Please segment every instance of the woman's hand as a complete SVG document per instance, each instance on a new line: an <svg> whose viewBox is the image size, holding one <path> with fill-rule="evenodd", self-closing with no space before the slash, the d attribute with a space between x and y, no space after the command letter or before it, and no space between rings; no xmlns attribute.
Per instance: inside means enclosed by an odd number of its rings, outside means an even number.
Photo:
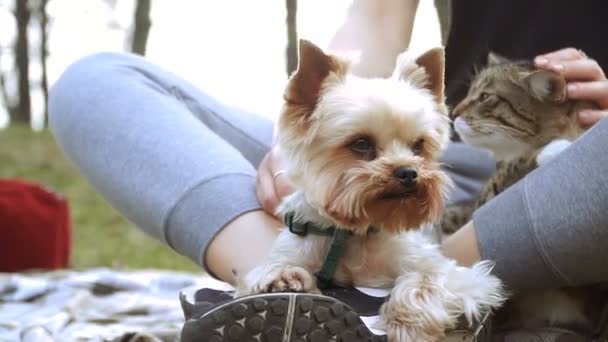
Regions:
<svg viewBox="0 0 608 342"><path fill-rule="evenodd" d="M279 152L277 147L274 147L263 159L258 169L257 178L257 196L264 210L271 215L276 215L276 210L282 199L293 192L293 186L289 181L282 166Z"/></svg>
<svg viewBox="0 0 608 342"><path fill-rule="evenodd" d="M593 101L598 105L599 109L595 110L586 110L579 112L578 120L582 125L589 126L593 125L601 119L608 116L608 81L600 65L580 50L572 48L566 48L553 52L535 57L535 63L537 67L553 71L559 73L564 76L567 82L567 96L572 99L588 100Z"/></svg>

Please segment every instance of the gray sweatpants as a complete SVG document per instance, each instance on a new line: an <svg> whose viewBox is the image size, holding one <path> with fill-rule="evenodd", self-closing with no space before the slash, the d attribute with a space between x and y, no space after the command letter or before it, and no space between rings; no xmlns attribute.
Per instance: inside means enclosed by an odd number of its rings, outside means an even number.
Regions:
<svg viewBox="0 0 608 342"><path fill-rule="evenodd" d="M117 210L143 230L198 263L204 263L205 250L215 235L231 220L248 211L260 209L255 192L256 168L271 145L273 123L267 119L222 105L182 79L138 57L124 54L104 53L85 58L72 65L51 89L49 102L50 124L59 144L88 180ZM545 167L537 171L476 212L474 219L482 257L497 261L495 272L514 288L569 285L608 280L608 120L603 120L577 143ZM494 170L494 162L488 155L456 143L449 147L442 161L457 186L450 199L452 203L471 200Z"/></svg>

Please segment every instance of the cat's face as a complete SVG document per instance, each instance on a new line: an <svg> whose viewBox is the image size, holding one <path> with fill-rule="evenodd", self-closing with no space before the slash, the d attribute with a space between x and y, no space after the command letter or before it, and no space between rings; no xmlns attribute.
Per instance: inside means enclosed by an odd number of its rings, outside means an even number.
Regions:
<svg viewBox="0 0 608 342"><path fill-rule="evenodd" d="M463 141L473 146L489 150L500 160L508 159L519 156L543 145L558 136L561 129L565 129L572 121L568 118L569 106L565 100L565 81L561 76L548 71L534 70L530 64L511 62L491 54L487 67L478 73L472 82L468 94L453 110L454 126Z"/></svg>

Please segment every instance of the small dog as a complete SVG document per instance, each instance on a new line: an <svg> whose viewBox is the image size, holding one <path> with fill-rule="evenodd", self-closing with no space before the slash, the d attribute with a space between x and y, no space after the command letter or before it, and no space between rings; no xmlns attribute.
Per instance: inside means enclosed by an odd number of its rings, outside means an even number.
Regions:
<svg viewBox="0 0 608 342"><path fill-rule="evenodd" d="M290 215L294 221L312 224L321 229L336 229L349 232L351 236L347 241L333 277L334 284L392 288L391 297L381 310L382 323L390 341L436 341L464 315L470 323L479 318L486 312L501 305L505 298L500 280L490 274L491 262L480 262L470 268L457 266L455 262L443 256L437 244L421 232L421 228L440 217L446 190L451 182L440 169L437 158L449 141L449 121L443 99L444 54L442 49L433 49L415 59L405 53L398 58L396 70L390 78L366 79L349 74L347 62L336 56L329 55L310 42L302 40L299 46L299 66L289 81L284 96L285 102L278 124L278 141L288 175L297 190L285 199L279 208L280 215ZM264 263L240 278L237 285L237 294L291 291L318 292L314 274L320 269L332 240L326 236L313 234L302 236L285 229L280 234Z"/></svg>

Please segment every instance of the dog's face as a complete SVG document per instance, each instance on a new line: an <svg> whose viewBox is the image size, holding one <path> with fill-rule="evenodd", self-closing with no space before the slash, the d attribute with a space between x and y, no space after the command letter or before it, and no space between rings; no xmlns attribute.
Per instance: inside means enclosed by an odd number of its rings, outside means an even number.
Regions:
<svg viewBox="0 0 608 342"><path fill-rule="evenodd" d="M369 226L394 231L417 228L423 223L437 219L441 212L447 178L440 170L436 159L449 140L449 123L443 103L443 50L432 50L415 60L400 59L393 77L385 79L365 79L349 74L347 64L336 57L327 55L317 47L303 40L300 44L300 60L298 69L290 79L285 95L285 105L279 121L278 139L290 178L299 190L303 192L308 202L339 226L363 235Z"/></svg>

